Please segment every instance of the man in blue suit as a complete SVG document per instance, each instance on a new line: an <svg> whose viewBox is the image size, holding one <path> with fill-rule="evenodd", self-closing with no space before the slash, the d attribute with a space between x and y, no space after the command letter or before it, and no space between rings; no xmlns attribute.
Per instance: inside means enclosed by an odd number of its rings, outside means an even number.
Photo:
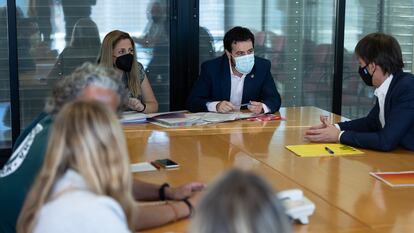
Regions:
<svg viewBox="0 0 414 233"><path fill-rule="evenodd" d="M409 73L404 73L402 69L404 65L400 46L394 37L381 33L373 33L366 36L359 41L355 49L355 53L358 58L360 66L359 73L362 79L367 85L376 87L375 94L377 98L376 104L367 116L362 118L346 122L342 122L335 125L330 125L326 123L324 118L321 117L322 124L312 127L306 132L305 137L311 141L318 142L338 142L353 146L370 149L384 151L390 151L400 146L406 149L414 151L414 76Z"/></svg>
<svg viewBox="0 0 414 233"><path fill-rule="evenodd" d="M272 113L279 110L281 103L281 99L276 87L270 71L270 61L254 56L254 36L249 29L241 27L234 27L226 33L223 40L224 44L225 52L223 56L204 62L201 67L200 77L196 82L190 95L187 101L187 107L192 112L204 112L208 111L215 112L230 112L245 107L254 113Z"/></svg>

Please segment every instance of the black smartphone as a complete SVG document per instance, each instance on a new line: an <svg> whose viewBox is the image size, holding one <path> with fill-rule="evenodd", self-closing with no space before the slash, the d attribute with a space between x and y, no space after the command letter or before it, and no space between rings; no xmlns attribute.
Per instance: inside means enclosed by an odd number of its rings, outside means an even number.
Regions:
<svg viewBox="0 0 414 233"><path fill-rule="evenodd" d="M180 166L177 163L169 159L159 159L154 161L162 167L165 168L177 168Z"/></svg>

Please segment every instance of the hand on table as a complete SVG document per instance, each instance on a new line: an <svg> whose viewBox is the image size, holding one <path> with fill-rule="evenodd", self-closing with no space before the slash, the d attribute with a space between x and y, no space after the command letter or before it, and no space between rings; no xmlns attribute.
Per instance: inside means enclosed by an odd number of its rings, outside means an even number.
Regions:
<svg viewBox="0 0 414 233"><path fill-rule="evenodd" d="M223 113L230 112L236 110L236 108L231 102L227 101L222 101L218 103L216 107L217 112Z"/></svg>
<svg viewBox="0 0 414 233"><path fill-rule="evenodd" d="M325 128L329 125L328 121L328 117L323 115L320 115L320 120L321 124L310 127L311 130L317 129L321 129Z"/></svg>
<svg viewBox="0 0 414 233"><path fill-rule="evenodd" d="M128 105L129 108L136 111L141 112L144 110L144 106L142 102L139 99L135 98L129 98Z"/></svg>
<svg viewBox="0 0 414 233"><path fill-rule="evenodd" d="M307 139L312 142L338 142L339 138L340 130L335 127L334 125L330 124L328 125L324 123L320 125L312 127L305 132L305 134L304 138Z"/></svg>
<svg viewBox="0 0 414 233"><path fill-rule="evenodd" d="M192 183L185 184L177 187L169 187L165 189L165 192L167 199L174 200L181 200L186 198L191 197L198 192L199 192L205 188L206 186L205 184L196 182L192 182Z"/></svg>
<svg viewBox="0 0 414 233"><path fill-rule="evenodd" d="M251 101L250 101L249 105L247 107L249 110L250 111L257 114L263 113L264 109L263 108L263 104L261 102Z"/></svg>

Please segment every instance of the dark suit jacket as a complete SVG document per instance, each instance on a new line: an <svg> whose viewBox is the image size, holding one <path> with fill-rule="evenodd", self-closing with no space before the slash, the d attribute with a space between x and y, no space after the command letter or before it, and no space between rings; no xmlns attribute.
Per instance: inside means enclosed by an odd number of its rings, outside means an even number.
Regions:
<svg viewBox="0 0 414 233"><path fill-rule="evenodd" d="M384 111L385 125L382 129L379 117L379 105L378 100L374 107L366 117L346 122L339 123L340 129L346 131L341 135L340 142L353 146L383 151L389 151L395 149L398 145L410 150L414 150L414 75L402 72L395 73L386 95L384 106Z"/></svg>
<svg viewBox="0 0 414 233"><path fill-rule="evenodd" d="M200 77L196 82L187 101L187 107L190 112L207 112L206 102L230 100L231 84L231 79L229 61L226 55L204 62L201 67ZM281 99L276 87L270 71L270 61L255 56L255 64L251 72L245 78L243 90L242 103L247 103L250 101L256 101L264 103L269 108L272 113L279 110L281 103Z"/></svg>

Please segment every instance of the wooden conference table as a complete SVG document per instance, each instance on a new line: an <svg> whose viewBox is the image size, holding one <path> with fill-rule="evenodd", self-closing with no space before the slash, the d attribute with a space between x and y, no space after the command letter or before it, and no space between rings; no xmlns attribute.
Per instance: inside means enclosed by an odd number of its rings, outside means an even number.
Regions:
<svg viewBox="0 0 414 233"><path fill-rule="evenodd" d="M276 190L296 188L302 189L305 195L316 204L316 212L311 216L309 225L294 224L294 232L331 233L338 232L357 233L414 232L414 188L391 188L369 175L370 171L393 171L414 170L414 153L400 149L387 153L364 150L365 154L361 156L333 157L329 158L301 158L286 149L285 145L309 143L302 137L309 126L319 124L319 115L330 115L333 123L345 119L338 116L314 107L290 107L281 109L280 114L287 120L266 122L252 122L246 120L202 126L169 129L149 124L124 125L131 162L150 161L161 158L170 158L179 163L181 167L177 170L164 170L135 174L135 178L150 182L159 183L168 182L173 185L179 185L187 182L198 181L210 184L231 167L237 167L251 170L266 178ZM148 232L186 232L189 221L185 220L147 231Z"/></svg>

